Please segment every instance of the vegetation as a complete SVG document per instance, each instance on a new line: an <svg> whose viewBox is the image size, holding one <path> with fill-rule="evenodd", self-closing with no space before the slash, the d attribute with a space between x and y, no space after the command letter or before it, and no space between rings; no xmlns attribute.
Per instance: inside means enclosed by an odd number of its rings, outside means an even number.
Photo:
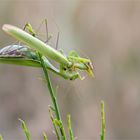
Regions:
<svg viewBox="0 0 140 140"><path fill-rule="evenodd" d="M53 104L49 106L49 112L50 116L57 140L75 140L71 125L71 119L69 114L67 117L67 128L69 136L69 138L67 138L62 120L57 101L57 97L52 84L49 76L48 71L50 71L56 74L57 75L62 77L67 80L74 80L78 78L82 79L84 78L80 76L79 70L82 71L86 71L90 76L94 76L92 64L90 60L89 59L80 57L75 51L71 51L66 57L64 53L54 49L46 43L40 40L37 36L35 32L30 24L26 24L25 28L27 32L16 27L11 25L4 25L3 28L4 31L25 45L16 44L7 46L0 50L0 62L3 63L20 65L27 66L38 67L42 68L45 76L46 82L47 85L49 90L50 96L52 103ZM101 118L102 122L101 129L100 140L104 140L105 134L105 122L104 107L104 103L102 100L101 105ZM30 140L31 136L29 131L24 121L20 119L19 119L21 123L21 126L25 135L26 140ZM57 62L59 66L58 68L54 67L52 63L50 63L48 59L51 59ZM44 132L43 135L43 140L47 140L47 136ZM46 42L48 42L50 38L49 39L48 37ZM2 140L2 136L0 136L0 140Z"/></svg>

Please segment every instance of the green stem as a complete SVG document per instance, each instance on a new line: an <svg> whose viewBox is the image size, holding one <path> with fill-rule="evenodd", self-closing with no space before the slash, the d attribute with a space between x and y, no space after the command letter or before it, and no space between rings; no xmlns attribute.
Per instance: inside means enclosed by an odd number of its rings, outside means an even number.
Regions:
<svg viewBox="0 0 140 140"><path fill-rule="evenodd" d="M104 105L104 101L101 101L101 129L100 140L104 140L105 138L105 114Z"/></svg>
<svg viewBox="0 0 140 140"><path fill-rule="evenodd" d="M43 61L42 56L39 52L39 55L41 63L45 76L47 83L47 84L51 98L55 111L55 113L57 120L59 120L62 124L62 122L59 109L57 101L54 90L53 89L49 75L47 70L45 66L44 59ZM65 134L62 128L60 126L60 131L62 138L62 140L66 140Z"/></svg>
<svg viewBox="0 0 140 140"><path fill-rule="evenodd" d="M73 132L71 126L71 118L69 114L67 117L68 121L67 119L68 126L68 130L70 138L70 140L75 140Z"/></svg>
<svg viewBox="0 0 140 140"><path fill-rule="evenodd" d="M57 128L56 124L54 120L55 120L52 113L51 107L49 107L50 118L51 118L53 126L54 126L55 133L57 140L60 140L59 134Z"/></svg>

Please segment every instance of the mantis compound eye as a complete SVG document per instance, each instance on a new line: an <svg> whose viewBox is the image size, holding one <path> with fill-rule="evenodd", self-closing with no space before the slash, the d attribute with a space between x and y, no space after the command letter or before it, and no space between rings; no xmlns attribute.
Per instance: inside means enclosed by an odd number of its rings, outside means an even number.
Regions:
<svg viewBox="0 0 140 140"><path fill-rule="evenodd" d="M88 66L93 70L93 66L91 62L88 62Z"/></svg>
<svg viewBox="0 0 140 140"><path fill-rule="evenodd" d="M93 66L91 62L88 62L87 65L87 70L88 74L94 77Z"/></svg>

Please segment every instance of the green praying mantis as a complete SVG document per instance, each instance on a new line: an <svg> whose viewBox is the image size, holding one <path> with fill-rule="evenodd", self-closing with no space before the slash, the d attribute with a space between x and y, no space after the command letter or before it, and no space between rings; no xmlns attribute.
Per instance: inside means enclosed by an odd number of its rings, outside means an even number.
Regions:
<svg viewBox="0 0 140 140"><path fill-rule="evenodd" d="M93 70L92 63L90 59L80 57L75 51L70 51L68 55L67 56L61 51L59 51L53 48L49 45L38 38L36 37L36 33L30 24L26 24L24 30L21 29L12 25L6 24L2 26L2 28L4 32L5 32L16 39L20 42L24 44L25 45L16 44L10 45L5 47L0 50L0 63L14 64L19 65L35 67L41 67L41 65L40 61L39 54L41 54L43 60L46 68L47 69L64 78L65 79L74 80L78 78L83 79L80 75L79 70L86 71L90 76L94 76ZM49 59L54 61L58 63L59 67L57 68L51 63L50 63ZM27 32L25 30L26 28Z"/></svg>

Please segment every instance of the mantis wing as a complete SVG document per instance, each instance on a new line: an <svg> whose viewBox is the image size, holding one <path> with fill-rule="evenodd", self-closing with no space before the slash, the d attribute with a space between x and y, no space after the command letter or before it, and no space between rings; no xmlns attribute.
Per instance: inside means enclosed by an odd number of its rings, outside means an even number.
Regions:
<svg viewBox="0 0 140 140"><path fill-rule="evenodd" d="M0 50L0 63L7 64L13 64L23 66L40 67L41 67L40 60L37 52L34 51L27 48L27 47L19 45L10 45L5 47ZM42 56L42 58L47 69L48 69L58 75L64 78L65 79L69 79L74 80L80 76L76 73L61 72L60 70L53 66L45 56Z"/></svg>

